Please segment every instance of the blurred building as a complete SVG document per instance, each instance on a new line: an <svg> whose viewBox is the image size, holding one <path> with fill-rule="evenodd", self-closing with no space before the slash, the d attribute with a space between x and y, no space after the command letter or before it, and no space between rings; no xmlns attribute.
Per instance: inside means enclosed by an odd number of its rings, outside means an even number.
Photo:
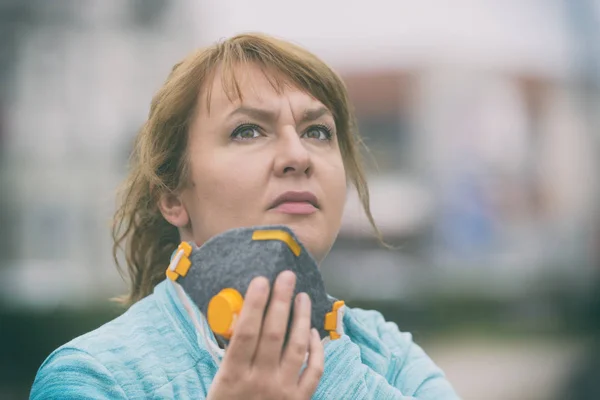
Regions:
<svg viewBox="0 0 600 400"><path fill-rule="evenodd" d="M77 2L63 0L55 2L36 1L18 2L3 7L3 17L10 21L7 38L18 38L18 45L13 45L4 75L10 89L4 101L4 154L2 173L3 210L8 210L4 226L12 227L4 234L11 245L11 256L3 259L0 293L9 306L52 308L58 305L83 305L117 291L122 286L111 256L110 220L115 207L115 190L124 176L133 139L148 111L152 95L166 77L173 63L195 46L194 24L201 22L201 16L189 14L184 4L160 0L130 1Z"/></svg>

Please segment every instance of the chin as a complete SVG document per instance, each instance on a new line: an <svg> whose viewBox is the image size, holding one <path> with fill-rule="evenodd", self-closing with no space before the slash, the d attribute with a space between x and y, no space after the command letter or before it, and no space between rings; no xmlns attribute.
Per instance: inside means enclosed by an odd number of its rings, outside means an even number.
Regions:
<svg viewBox="0 0 600 400"><path fill-rule="evenodd" d="M337 223L338 229L333 230L332 227L336 224L328 221L320 211L310 215L298 215L278 213L270 213L264 221L264 225L284 225L289 227L295 234L318 264L320 264L329 252L336 238L341 222Z"/></svg>
<svg viewBox="0 0 600 400"><path fill-rule="evenodd" d="M320 264L329 252L335 240L335 236L332 238L328 230L315 224L300 223L294 222L290 222L286 223L281 223L292 229L295 234L317 263Z"/></svg>

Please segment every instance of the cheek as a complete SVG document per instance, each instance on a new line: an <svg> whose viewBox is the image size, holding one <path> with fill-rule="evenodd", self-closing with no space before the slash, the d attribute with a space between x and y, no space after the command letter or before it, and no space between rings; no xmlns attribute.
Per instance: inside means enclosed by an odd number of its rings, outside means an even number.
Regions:
<svg viewBox="0 0 600 400"><path fill-rule="evenodd" d="M345 204L347 192L347 179L345 169L342 161L340 159L330 164L330 169L325 175L325 192L327 198L331 199L331 204L329 205L339 210L342 210Z"/></svg>
<svg viewBox="0 0 600 400"><path fill-rule="evenodd" d="M230 163L213 163L209 165L197 166L194 171L193 176L196 209L201 218L212 218L216 217L223 218L227 215L233 215L249 210L254 202L249 201L260 194L260 179L252 169L236 167L240 163L232 162Z"/></svg>

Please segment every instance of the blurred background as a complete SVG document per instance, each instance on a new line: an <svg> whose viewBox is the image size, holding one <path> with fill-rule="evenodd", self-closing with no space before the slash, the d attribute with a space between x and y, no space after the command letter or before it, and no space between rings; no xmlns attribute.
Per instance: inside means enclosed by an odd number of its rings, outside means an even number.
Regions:
<svg viewBox="0 0 600 400"><path fill-rule="evenodd" d="M345 78L367 146L373 214L394 251L378 246L352 192L340 237L322 270L329 292L356 307L376 308L415 338L444 370L463 399L600 399L600 217L598 176L600 141L600 1L586 0L318 1L286 2L271 0L174 1L162 0L0 0L0 399L26 398L39 364L59 345L114 318L123 311L108 300L126 289L111 257L110 219L115 208L115 190L125 176L132 140L147 114L152 94L160 87L173 64L193 49L240 32L261 31L294 41L319 55Z"/></svg>

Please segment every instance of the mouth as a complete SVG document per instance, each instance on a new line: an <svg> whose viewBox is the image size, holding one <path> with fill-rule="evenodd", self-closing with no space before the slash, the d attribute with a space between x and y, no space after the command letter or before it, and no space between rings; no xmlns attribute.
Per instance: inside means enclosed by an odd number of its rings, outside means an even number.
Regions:
<svg viewBox="0 0 600 400"><path fill-rule="evenodd" d="M269 209L288 214L311 214L317 211L319 208L317 197L311 192L300 192L290 191L284 193L276 198L271 205Z"/></svg>

